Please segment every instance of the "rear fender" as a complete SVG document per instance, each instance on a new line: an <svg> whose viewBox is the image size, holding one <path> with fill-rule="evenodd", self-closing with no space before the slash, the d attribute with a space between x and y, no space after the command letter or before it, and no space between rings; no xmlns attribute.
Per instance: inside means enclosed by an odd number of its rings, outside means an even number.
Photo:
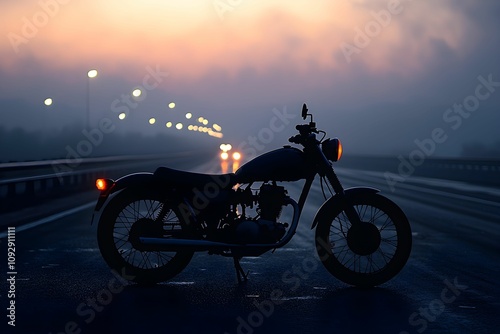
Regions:
<svg viewBox="0 0 500 334"><path fill-rule="evenodd" d="M354 198L363 194L368 193L372 193L372 194L380 192L380 190L374 188L366 187L356 187L352 188L345 189L344 194L337 194L325 201L316 214L312 224L311 229L315 228L320 220L328 217L328 213L336 210L340 210L346 201L349 203L349 198Z"/></svg>
<svg viewBox="0 0 500 334"><path fill-rule="evenodd" d="M143 187L147 187L158 184L156 179L152 173L136 173L127 175L120 178L115 181L112 181L111 185L108 189L101 191L94 211L99 211L102 207L110 195L118 191L128 187L139 186Z"/></svg>

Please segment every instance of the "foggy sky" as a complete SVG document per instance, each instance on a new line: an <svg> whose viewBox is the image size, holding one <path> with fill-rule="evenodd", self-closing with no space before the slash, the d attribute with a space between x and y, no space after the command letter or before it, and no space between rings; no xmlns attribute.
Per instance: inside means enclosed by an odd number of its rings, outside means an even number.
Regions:
<svg viewBox="0 0 500 334"><path fill-rule="evenodd" d="M264 151L286 144L286 138L294 134L294 125L302 121L299 117L301 104L306 101L320 128L342 139L346 152L372 154L408 154L417 147L415 143L432 137L432 131L441 127L448 139L436 146L436 156L459 156L464 147L486 147L491 152L500 142L500 86L480 102L478 107L460 120L452 120L447 110L475 93L481 82L478 77L500 82L500 28L500 3L492 0L400 1L398 6L392 1L284 1L262 2L192 1L36 1L0 2L0 30L3 36L0 43L0 129L9 130L16 128L43 133L53 133L65 128L83 128L89 83L91 123L95 128L101 118L110 118L116 126L117 133L138 132L146 135L179 131L165 126L166 121L190 123L184 116L187 111L223 126L224 140L180 130L183 135L206 141L232 142L236 146L264 134L278 112L297 115L273 133L273 137L260 142ZM129 110L126 120L118 120L117 108L126 106L121 98L145 83L158 86L145 91L146 97ZM98 77L87 82L86 72L93 67L99 71ZM46 97L52 97L55 103L48 108L42 104ZM159 71L161 80L154 82L151 71ZM152 116L158 120L153 127L147 123ZM168 109L168 102L176 102L175 109Z"/></svg>

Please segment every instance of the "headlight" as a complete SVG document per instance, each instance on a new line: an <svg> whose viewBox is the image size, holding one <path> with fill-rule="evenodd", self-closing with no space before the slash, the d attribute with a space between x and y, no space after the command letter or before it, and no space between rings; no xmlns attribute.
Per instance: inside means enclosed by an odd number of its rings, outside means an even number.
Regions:
<svg viewBox="0 0 500 334"><path fill-rule="evenodd" d="M241 154L238 152L234 152L232 155L233 159L237 161L241 159Z"/></svg>
<svg viewBox="0 0 500 334"><path fill-rule="evenodd" d="M325 155L327 159L333 162L340 160L343 151L342 149L342 145L339 139L335 138L331 139L330 138L322 142L322 150Z"/></svg>

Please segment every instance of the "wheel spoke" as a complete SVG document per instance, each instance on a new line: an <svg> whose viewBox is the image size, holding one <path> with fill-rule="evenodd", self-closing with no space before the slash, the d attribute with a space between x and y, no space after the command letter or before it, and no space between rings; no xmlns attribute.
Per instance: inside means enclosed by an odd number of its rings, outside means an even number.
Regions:
<svg viewBox="0 0 500 334"><path fill-rule="evenodd" d="M117 216L114 223L113 236L115 248L123 259L132 266L143 269L152 269L168 265L177 253L175 252L151 251L139 251L133 247L129 240L132 226L140 220L148 219L152 222L161 214L164 209L164 215L161 220L163 224L163 234L182 229L180 221L175 212L170 208L164 208L166 204L156 200L146 199L142 199L131 202L125 206Z"/></svg>
<svg viewBox="0 0 500 334"><path fill-rule="evenodd" d="M119 241L117 242L122 241L122 242L119 246L116 241L115 244L115 245L117 249L119 249L124 248L122 247L128 243L128 240L120 240L122 239L118 240Z"/></svg>
<svg viewBox="0 0 500 334"><path fill-rule="evenodd" d="M331 224L329 234L329 241L332 246L332 254L343 267L353 272L363 274L372 274L383 270L390 262L396 253L398 245L398 234L395 223L388 214L380 207L369 204L359 204L354 207L359 216L361 221L376 225L381 237L379 247L373 253L366 255L355 254L349 247L347 240L347 233L352 225L344 211L341 211Z"/></svg>

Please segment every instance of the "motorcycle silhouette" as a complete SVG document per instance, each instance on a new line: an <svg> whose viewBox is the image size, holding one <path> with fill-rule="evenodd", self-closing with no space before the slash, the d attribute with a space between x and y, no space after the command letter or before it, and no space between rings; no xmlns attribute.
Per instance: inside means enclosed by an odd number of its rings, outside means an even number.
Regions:
<svg viewBox="0 0 500 334"><path fill-rule="evenodd" d="M326 199L324 184L331 195L320 207L312 223L311 229L315 229L315 245L320 261L333 276L350 285L364 287L376 286L386 282L399 273L407 261L411 251L412 237L410 225L404 213L394 202L379 194L379 190L367 187L343 188L332 166L342 156L342 144L337 138L324 140L326 132L317 129L305 103L302 109L302 119L311 118L309 123L295 126L299 133L288 140L292 143L301 145L302 149L286 146L261 155L242 165L236 172L218 175L201 174L160 167L153 173L138 173L127 175L116 180L99 179L95 182L100 192L95 211L103 209L98 224L97 235L100 252L108 265L126 279L142 284L152 284L173 278L187 266L196 251L233 258L238 281L246 280L248 275L240 265L241 257L258 256L286 245L295 234L301 213L315 176L320 175L321 187ZM289 182L305 180L298 202L288 196L287 191L281 182ZM291 224L279 221L283 209L290 211ZM318 134L323 134L321 140L316 139ZM254 183L260 185L259 189L253 188Z"/></svg>

